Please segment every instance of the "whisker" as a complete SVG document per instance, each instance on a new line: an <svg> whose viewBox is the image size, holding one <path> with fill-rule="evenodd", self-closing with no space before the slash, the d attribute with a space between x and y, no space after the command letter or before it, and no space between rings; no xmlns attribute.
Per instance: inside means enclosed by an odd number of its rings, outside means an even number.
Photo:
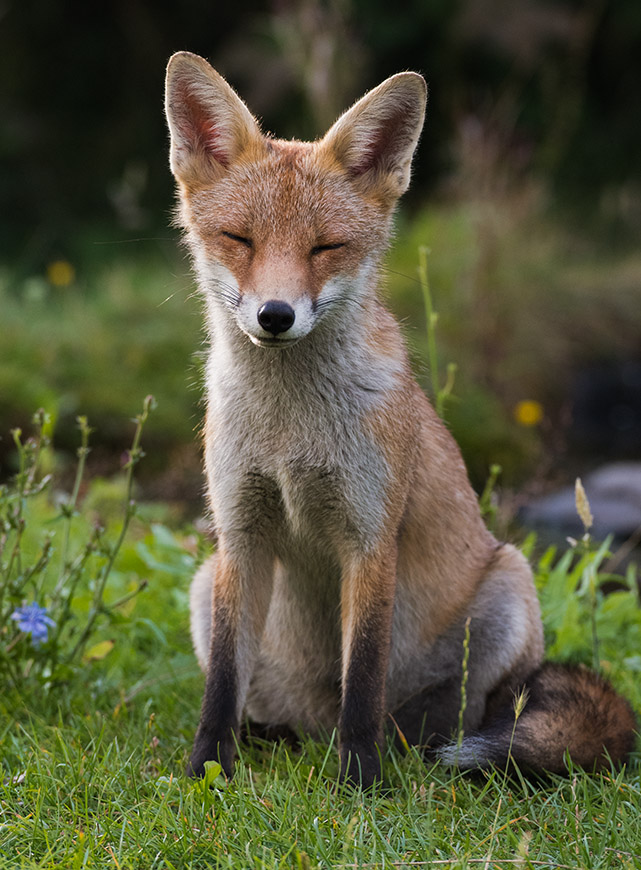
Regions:
<svg viewBox="0 0 641 870"><path fill-rule="evenodd" d="M93 240L92 244L96 246L101 246L120 245L156 241L176 243L176 237L141 237L139 238L108 240L104 241L100 240Z"/></svg>
<svg viewBox="0 0 641 870"><path fill-rule="evenodd" d="M334 297L323 300L317 301L315 306L317 310L319 310L332 305L336 303L340 297Z"/></svg>
<svg viewBox="0 0 641 870"><path fill-rule="evenodd" d="M413 276L397 270L392 269L384 265L383 265L381 269L389 274L398 276L403 278L416 284L420 284L420 280L417 276Z"/></svg>
<svg viewBox="0 0 641 870"><path fill-rule="evenodd" d="M239 297L229 292L220 291L216 294L225 301L229 303L235 307L237 307L239 303Z"/></svg>
<svg viewBox="0 0 641 870"><path fill-rule="evenodd" d="M175 297L184 293L191 287L193 287L193 282L189 282L189 283L182 286L179 286L163 300L155 306L159 308L164 305ZM194 295L193 290L190 294L185 297L187 300L192 299Z"/></svg>
<svg viewBox="0 0 641 870"><path fill-rule="evenodd" d="M240 303L240 295L233 286L219 279L213 279L210 284L210 288L215 295L231 306L237 308Z"/></svg>

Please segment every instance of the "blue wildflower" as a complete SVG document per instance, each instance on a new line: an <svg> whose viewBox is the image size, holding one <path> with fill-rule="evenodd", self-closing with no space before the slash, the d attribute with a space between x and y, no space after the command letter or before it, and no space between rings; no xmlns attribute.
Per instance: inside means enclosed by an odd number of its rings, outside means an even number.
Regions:
<svg viewBox="0 0 641 870"><path fill-rule="evenodd" d="M47 640L48 626L55 626L55 621L47 615L45 607L40 607L35 601L31 604L18 608L12 613L11 618L18 622L18 628L25 633L30 633L32 637L32 642L34 646L39 646L41 642Z"/></svg>

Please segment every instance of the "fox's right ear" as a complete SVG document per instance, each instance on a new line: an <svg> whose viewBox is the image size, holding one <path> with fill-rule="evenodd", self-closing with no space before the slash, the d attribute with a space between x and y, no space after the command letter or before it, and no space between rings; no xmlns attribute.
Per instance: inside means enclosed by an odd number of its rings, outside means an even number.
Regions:
<svg viewBox="0 0 641 870"><path fill-rule="evenodd" d="M200 186L214 181L242 153L253 145L260 147L263 141L257 122L242 101L222 77L202 58L189 52L178 52L171 57L167 67L165 101L165 110L171 138L170 165L175 178L190 186Z"/></svg>

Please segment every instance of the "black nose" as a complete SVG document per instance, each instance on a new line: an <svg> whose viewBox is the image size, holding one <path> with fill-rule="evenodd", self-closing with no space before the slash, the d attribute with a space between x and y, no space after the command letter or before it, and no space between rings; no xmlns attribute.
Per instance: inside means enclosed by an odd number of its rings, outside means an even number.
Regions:
<svg viewBox="0 0 641 870"><path fill-rule="evenodd" d="M258 321L261 327L275 336L290 329L295 320L295 313L293 308L286 302L277 300L267 300L258 311L257 316Z"/></svg>

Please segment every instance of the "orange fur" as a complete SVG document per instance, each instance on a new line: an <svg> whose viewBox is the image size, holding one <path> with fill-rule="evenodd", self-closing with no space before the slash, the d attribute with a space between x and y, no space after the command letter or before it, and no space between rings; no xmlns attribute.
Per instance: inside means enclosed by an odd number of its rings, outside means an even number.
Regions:
<svg viewBox="0 0 641 870"><path fill-rule="evenodd" d="M529 565L513 547L497 542L485 528L458 448L413 379L399 327L377 296L377 272L389 239L393 208L409 182L411 160L423 123L427 87L415 72L395 75L361 99L316 143L286 142L263 135L246 106L206 61L183 51L170 60L167 77L167 114L171 135L171 164L181 197L178 219L185 231L205 301L210 344L206 381L205 466L218 550L199 570L191 586L192 634L197 655L208 677L189 771L201 775L206 760L218 757L227 773L232 773L235 734L244 714L277 730L284 726L315 732L338 727L342 777L368 785L380 776L380 751L388 713L412 742L446 743L458 722L463 644L468 618L470 634L465 729L478 730L531 674L538 699L529 726L526 709L517 735L538 732L570 740L584 762L606 745L621 761L629 745L630 723L621 712L600 717L605 732L579 742L575 735L588 725L562 729L549 718L545 700L554 684L538 670L544 650L539 610ZM481 765L504 745L504 721L499 718L494 742L463 743L463 756L470 760L482 745ZM574 706L592 709L585 699L599 688L588 681ZM562 757L565 744L539 755L542 764ZM610 740L614 718L624 737ZM447 762L452 756L447 744L440 751Z"/></svg>

